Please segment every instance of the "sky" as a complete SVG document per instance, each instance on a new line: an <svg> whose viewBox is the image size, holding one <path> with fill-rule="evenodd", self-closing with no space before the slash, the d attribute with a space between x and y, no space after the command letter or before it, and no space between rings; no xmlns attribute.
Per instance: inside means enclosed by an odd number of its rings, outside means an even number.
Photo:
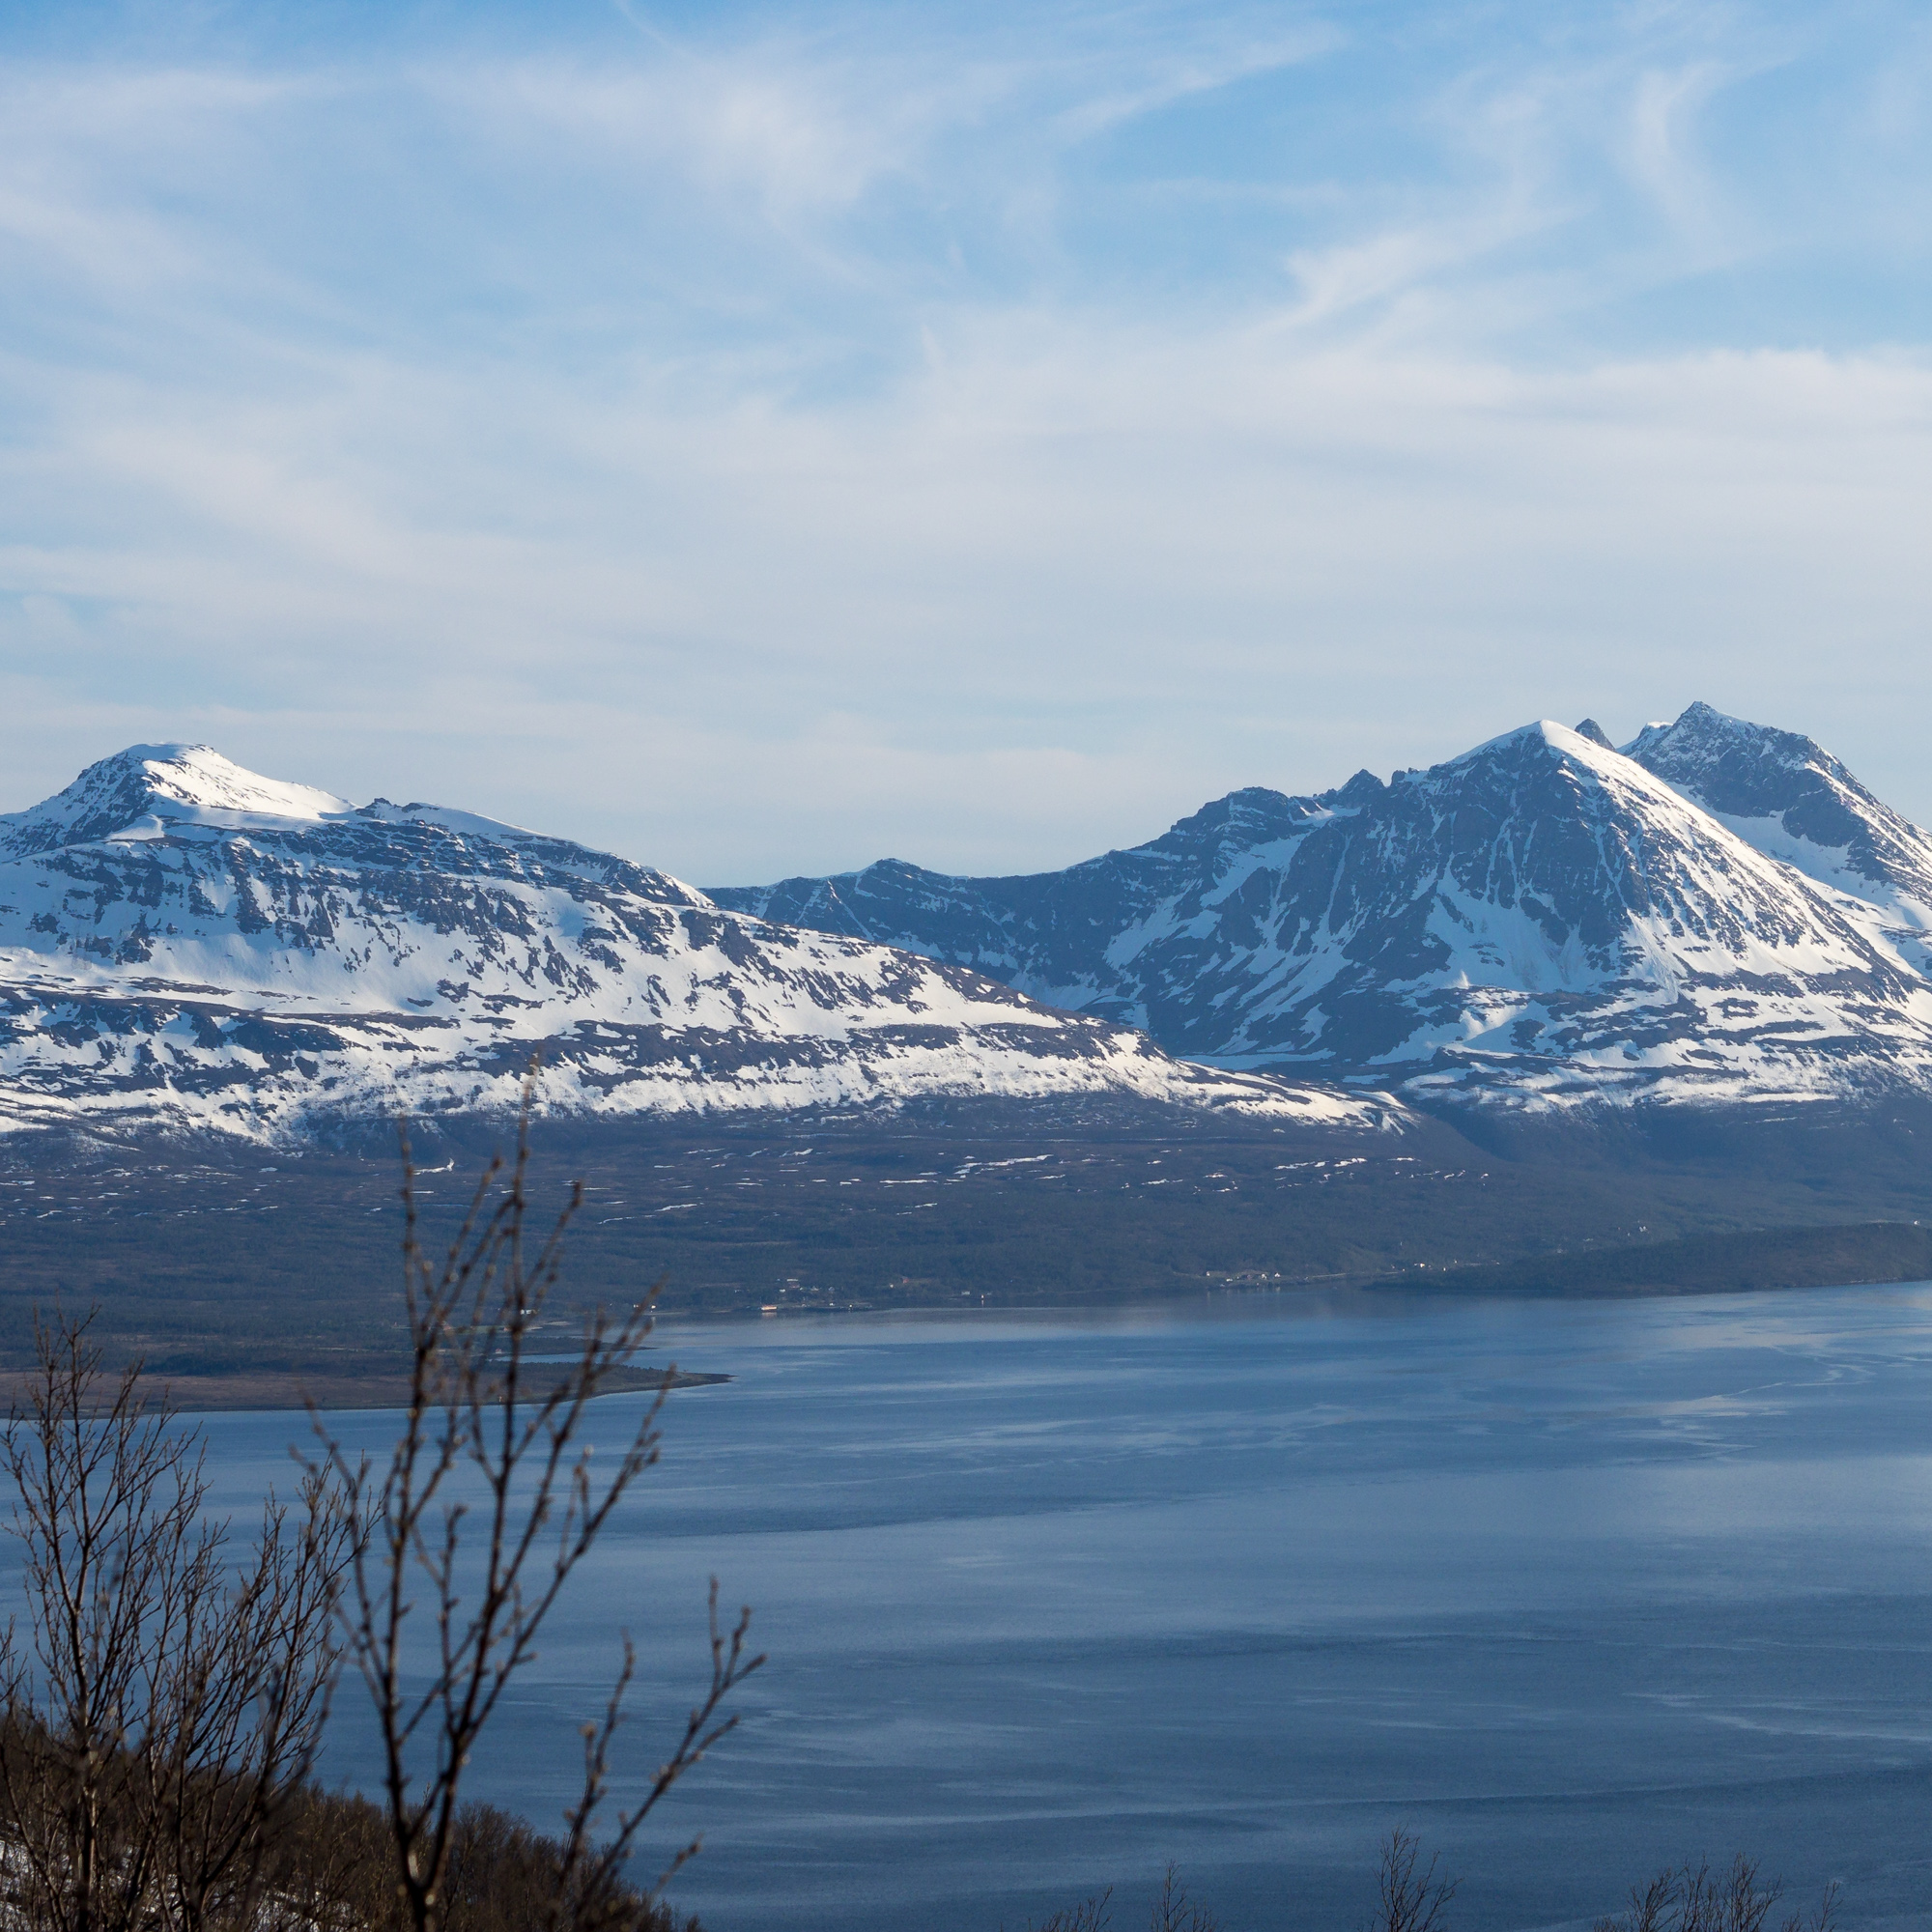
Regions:
<svg viewBox="0 0 1932 1932"><path fill-rule="evenodd" d="M899 857L954 872L1039 870L1141 839L1236 785L1307 791L1443 758L1532 719L1596 717L1618 742L1694 700L1818 737L1898 810L1932 823L1932 13L1909 4L0 4L0 810L26 807L129 742L207 741L245 766L353 797L434 800L586 840L704 884L748 883Z"/></svg>

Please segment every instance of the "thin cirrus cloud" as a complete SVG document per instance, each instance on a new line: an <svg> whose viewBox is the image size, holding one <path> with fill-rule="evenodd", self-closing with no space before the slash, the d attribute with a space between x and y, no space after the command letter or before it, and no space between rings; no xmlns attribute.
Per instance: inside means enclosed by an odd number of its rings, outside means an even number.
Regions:
<svg viewBox="0 0 1932 1932"><path fill-rule="evenodd" d="M356 795L434 797L567 833L720 883L900 856L957 869L1020 869L1135 840L1236 783L1305 789L1441 756L1530 716L1593 714L1620 733L1696 697L1820 735L1902 809L1932 819L1922 758L1932 381L1922 339L1932 41L1905 7L1491 7L895 9L840 7L208 14L192 31L142 11L74 14L58 34L0 20L0 737L16 808L131 739L206 737L247 763Z"/></svg>

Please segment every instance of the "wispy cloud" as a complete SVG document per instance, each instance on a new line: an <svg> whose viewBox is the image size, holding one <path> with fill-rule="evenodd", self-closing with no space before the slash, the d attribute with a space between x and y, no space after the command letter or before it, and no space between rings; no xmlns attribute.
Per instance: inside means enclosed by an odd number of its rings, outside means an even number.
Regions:
<svg viewBox="0 0 1932 1932"><path fill-rule="evenodd" d="M124 738L190 735L336 790L429 793L603 840L704 879L905 856L968 867L1054 863L1138 835L1236 782L1334 783L1356 759L1417 763L1532 712L1633 723L1699 696L1820 730L1908 808L1932 816L1919 760L1932 370L1896 323L1924 260L1880 243L1931 131L1888 63L1921 43L1902 13L1864 12L1853 44L1797 10L1575 10L1534 34L1479 10L1253 13L1152 7L1101 11L609 18L598 34L128 55L113 43L0 70L0 735L17 806ZM1804 140L1833 145L1831 182L1788 192L1784 156ZM1849 101L1885 98L1883 128L1843 141ZM1851 254L1865 294L1823 272Z"/></svg>

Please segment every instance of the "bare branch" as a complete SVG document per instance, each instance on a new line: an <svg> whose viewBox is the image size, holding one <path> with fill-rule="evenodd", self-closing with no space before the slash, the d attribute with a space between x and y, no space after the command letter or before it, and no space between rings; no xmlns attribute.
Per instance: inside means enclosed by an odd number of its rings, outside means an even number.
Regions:
<svg viewBox="0 0 1932 1932"><path fill-rule="evenodd" d="M411 1386L398 1438L385 1460L352 1458L313 1410L319 1448L306 1462L313 1479L326 1485L349 1557L339 1609L343 1644L372 1699L383 1742L384 1793L402 1904L413 1932L441 1924L443 1887L461 1825L464 1771L513 1678L534 1659L539 1634L572 1576L639 1477L656 1463L668 1378L613 1458L593 1459L583 1437L591 1405L636 1358L652 1329L654 1293L615 1316L599 1310L584 1321L576 1358L562 1365L533 1363L530 1349L560 1278L565 1235L583 1199L581 1183L540 1242L527 1239L531 1080L526 1080L514 1159L491 1162L445 1254L434 1264L423 1242L407 1127L402 1130L405 1310L411 1338ZM639 1828L661 1797L732 1727L721 1705L762 1659L746 1656L747 1617L726 1637L719 1633L713 1582L711 1684L681 1738L639 1802L600 1841L596 1822L610 1784L610 1753L637 1660L629 1643L604 1719L586 1728L584 1784L569 1812L552 1924L600 1924L623 1890L619 1875Z"/></svg>

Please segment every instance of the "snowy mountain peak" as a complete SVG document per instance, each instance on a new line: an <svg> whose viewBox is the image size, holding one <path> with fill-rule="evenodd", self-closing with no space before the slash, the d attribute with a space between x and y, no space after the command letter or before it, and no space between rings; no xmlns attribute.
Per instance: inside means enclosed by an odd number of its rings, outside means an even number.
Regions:
<svg viewBox="0 0 1932 1932"><path fill-rule="evenodd" d="M1744 745L1755 755L1766 755L1775 740L1817 750L1813 742L1795 733L1773 730L1721 712L1702 701L1693 701L1674 721L1649 722L1630 743L1619 749L1628 756L1638 757L1655 753L1704 759Z"/></svg>
<svg viewBox="0 0 1932 1932"><path fill-rule="evenodd" d="M1725 714L1703 702L1694 702L1670 724L1647 725L1622 752L1681 790L1695 790L1706 805L1737 815L1769 815L1789 810L1802 799L1821 800L1830 794L1842 794L1874 808L1878 803L1842 763L1806 735L1756 724ZM1829 828L1850 836L1853 827L1848 816Z"/></svg>
<svg viewBox="0 0 1932 1932"><path fill-rule="evenodd" d="M1756 847L1831 890L1879 909L1882 923L1922 933L1932 929L1932 837L1883 804L1833 755L1807 736L1733 718L1702 702L1692 704L1672 724L1648 725L1623 750L1626 755Z"/></svg>
<svg viewBox="0 0 1932 1932"><path fill-rule="evenodd" d="M237 765L205 744L134 745L87 768L66 789L20 813L0 814L0 856L19 856L125 836L151 837L173 825L202 824L231 828L254 820L313 823L352 812L350 802L318 788L265 778Z"/></svg>
<svg viewBox="0 0 1932 1932"><path fill-rule="evenodd" d="M1483 796L1492 808L1516 819L1567 813L1564 786L1604 793L1627 809L1669 823L1682 813L1683 798L1667 781L1597 736L1546 719L1516 728L1441 764L1405 775L1434 798Z"/></svg>
<svg viewBox="0 0 1932 1932"><path fill-rule="evenodd" d="M1575 728L1549 719L1542 719L1501 735L1435 770L1454 769L1517 745L1544 751L1556 756L1575 758L1596 769L1610 769L1605 754L1613 760L1621 755L1594 721L1586 720Z"/></svg>

